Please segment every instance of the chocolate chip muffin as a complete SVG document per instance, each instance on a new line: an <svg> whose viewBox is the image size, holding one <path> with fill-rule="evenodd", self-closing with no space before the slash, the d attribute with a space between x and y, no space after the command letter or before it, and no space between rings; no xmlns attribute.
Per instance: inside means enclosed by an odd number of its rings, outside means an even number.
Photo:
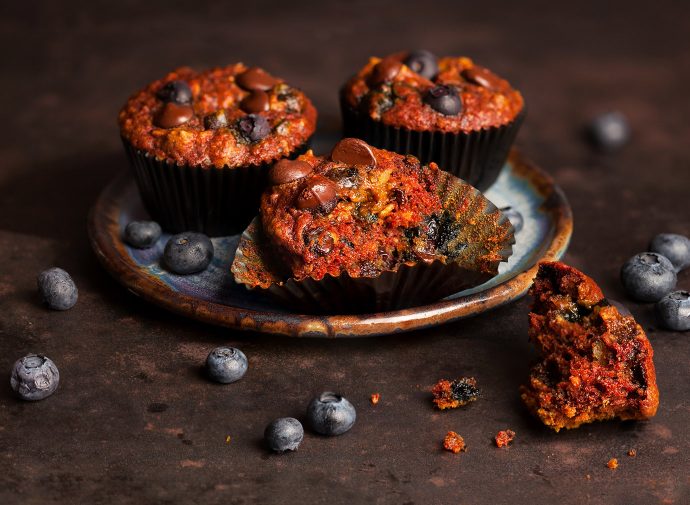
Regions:
<svg viewBox="0 0 690 505"><path fill-rule="evenodd" d="M317 112L304 93L259 68L238 64L198 72L188 68L181 68L152 83L129 98L119 115L121 134L134 169L143 201L151 215L168 231L175 232L194 230L213 235L231 234L241 231L257 212L260 195L266 183L268 170L274 161L295 156L304 151L315 128Z"/></svg>
<svg viewBox="0 0 690 505"><path fill-rule="evenodd" d="M378 147L416 156L424 163L435 162L443 169L465 180L481 190L488 188L498 176L522 121L525 109L523 97L505 80L466 57L437 57L426 50L397 53L383 58L373 58L341 88L341 104L345 135L357 136Z"/></svg>
<svg viewBox="0 0 690 505"><path fill-rule="evenodd" d="M260 215L243 235L232 268L236 281L252 288L258 288L304 310L343 311L393 309L431 301L479 284L496 275L499 263L506 260L512 251L513 229L506 217L473 187L438 169L434 163L424 167L416 158L374 148L359 139L345 138L336 145L329 157L317 157L310 151L293 161L280 161L271 169L269 187L262 196Z"/></svg>
<svg viewBox="0 0 690 505"><path fill-rule="evenodd" d="M595 282L581 272L563 263L541 263L530 294L534 297L534 304L529 315L529 336L542 355L542 360L532 368L528 384L521 388L522 399L529 409L547 426L555 430L576 428L585 423L616 418L625 420L650 418L656 414L659 398L651 345L643 330L631 315L624 315L606 299Z"/></svg>

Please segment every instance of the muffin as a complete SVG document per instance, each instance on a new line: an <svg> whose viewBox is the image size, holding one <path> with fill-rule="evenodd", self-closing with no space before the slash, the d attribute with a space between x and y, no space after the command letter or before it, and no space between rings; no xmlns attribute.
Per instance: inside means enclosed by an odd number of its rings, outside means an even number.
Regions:
<svg viewBox="0 0 690 505"><path fill-rule="evenodd" d="M499 262L506 261L512 251L513 229L507 218L475 188L441 170L433 163L425 167L416 158L374 148L359 139L345 138L336 145L329 157L316 156L310 151L293 161L280 161L271 169L269 185L261 199L260 215L243 234L232 267L236 282L265 292L296 308L311 311L343 312L396 309L432 301L482 283L497 274Z"/></svg>
<svg viewBox="0 0 690 505"><path fill-rule="evenodd" d="M257 212L261 193L266 183L268 170L274 161L295 156L305 151L309 140L315 129L317 112L304 93L256 67L249 68L239 63L230 66L198 72L188 68L179 68L131 96L119 114L119 123L123 141L134 171L143 202L152 217L169 232L198 231L211 235L226 235L242 231Z"/></svg>
<svg viewBox="0 0 690 505"><path fill-rule="evenodd" d="M623 315L603 294L595 282L581 272L565 264L555 262L541 264L530 293L535 299L529 318L529 335L542 355L542 361L532 368L529 383L521 388L522 399L532 413L553 430L576 428L585 423L616 418L625 420L650 418L656 414L659 398L651 345L643 330L631 315Z"/></svg>
<svg viewBox="0 0 690 505"><path fill-rule="evenodd" d="M416 156L425 164L435 162L443 169L485 191L497 178L523 119L525 107L523 98L508 82L466 57L450 57L438 58L428 51L419 50L394 54L382 59L374 57L341 88L341 106L345 136L358 137L377 147Z"/></svg>

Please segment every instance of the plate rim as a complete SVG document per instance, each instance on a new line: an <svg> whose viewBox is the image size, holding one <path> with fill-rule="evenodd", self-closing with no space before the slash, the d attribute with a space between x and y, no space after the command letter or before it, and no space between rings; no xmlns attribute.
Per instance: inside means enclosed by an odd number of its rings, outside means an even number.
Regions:
<svg viewBox="0 0 690 505"><path fill-rule="evenodd" d="M545 249L534 265L502 283L480 292L461 297L396 311L350 315L310 315L243 308L199 299L170 289L165 283L146 274L131 260L120 237L119 210L116 197L132 179L130 171L122 171L102 190L88 214L88 235L93 249L100 262L113 277L136 295L167 310L199 321L235 329L247 330L293 337L369 337L422 329L463 319L498 307L524 296L529 289L540 261L555 261L561 258L569 244L573 228L572 210L563 191L549 175L517 150L512 150L510 156L511 169L524 176L544 200L540 208L552 215L553 234Z"/></svg>

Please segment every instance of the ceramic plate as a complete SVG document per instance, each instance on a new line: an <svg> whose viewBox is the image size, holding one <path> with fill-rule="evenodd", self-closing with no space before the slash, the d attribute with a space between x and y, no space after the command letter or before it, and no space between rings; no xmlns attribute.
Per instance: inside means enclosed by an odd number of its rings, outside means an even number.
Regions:
<svg viewBox="0 0 690 505"><path fill-rule="evenodd" d="M136 219L146 219L147 215L139 198L135 181L129 172L122 173L106 187L99 197L89 216L89 233L92 246L105 268L134 293L169 310L202 321L232 328L303 337L352 337L380 335L429 327L481 313L519 298L526 293L536 272L536 263L543 260L557 260L565 253L572 231L572 213L564 194L547 174L514 151L495 184L486 192L486 196L499 207L511 207L522 214L525 226L516 234L516 242L509 262L501 264L498 275L482 285L455 294L438 302L398 311L351 315L303 315L291 312L234 282L229 270L240 235L214 238L215 257L207 270L197 275L179 276L166 271L159 263L163 248L169 235L164 235L154 248L143 250L132 249L122 241L122 232L127 223Z"/></svg>

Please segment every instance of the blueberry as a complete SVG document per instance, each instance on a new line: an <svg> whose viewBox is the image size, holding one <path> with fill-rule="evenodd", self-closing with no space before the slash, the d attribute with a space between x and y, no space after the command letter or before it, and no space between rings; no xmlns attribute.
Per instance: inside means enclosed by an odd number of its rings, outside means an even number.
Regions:
<svg viewBox="0 0 690 505"><path fill-rule="evenodd" d="M330 392L325 392L318 396L313 398L308 407L307 412L307 418L313 430L322 435L339 435L344 433L351 429L355 422L356 418L356 412L354 406L347 400L338 394Z"/></svg>
<svg viewBox="0 0 690 505"><path fill-rule="evenodd" d="M431 108L440 113L447 116L456 115L460 113L462 109L462 102L455 88L447 85L438 85L428 91L424 97L424 102L428 104Z"/></svg>
<svg viewBox="0 0 690 505"><path fill-rule="evenodd" d="M515 233L519 232L524 226L524 220L522 215L519 211L509 206L500 209L502 212L509 220L513 226Z"/></svg>
<svg viewBox="0 0 690 505"><path fill-rule="evenodd" d="M11 386L14 392L22 399L32 401L42 400L53 394L57 389L59 382L59 372L54 362L45 356L30 354L20 359L15 362L10 380Z"/></svg>
<svg viewBox="0 0 690 505"><path fill-rule="evenodd" d="M160 225L156 222L152 221L132 221L125 226L124 238L127 243L133 247L140 249L149 248L156 244L160 237L162 232Z"/></svg>
<svg viewBox="0 0 690 505"><path fill-rule="evenodd" d="M675 287L677 279L673 266L667 258L654 252L645 252L636 255L629 259L623 266L621 270L621 280L625 289L632 298L639 301L656 302L670 292Z"/></svg>
<svg viewBox="0 0 690 505"><path fill-rule="evenodd" d="M297 450L304 437L304 431L301 423L296 419L289 417L276 419L267 426L264 433L264 438L268 447L272 450L277 452L292 451Z"/></svg>
<svg viewBox="0 0 690 505"><path fill-rule="evenodd" d="M69 274L60 268L54 267L40 273L37 278L38 288L43 300L51 309L58 310L68 310L76 304L78 297L78 289Z"/></svg>
<svg viewBox="0 0 690 505"><path fill-rule="evenodd" d="M592 120L588 128L588 132L590 139L597 147L603 151L614 151L620 148L627 143L630 137L630 128L626 117L620 112L610 112L601 115Z"/></svg>
<svg viewBox="0 0 690 505"><path fill-rule="evenodd" d="M242 378L246 372L248 367L248 362L246 356L240 349L220 347L213 350L208 356L206 362L206 368L208 376L215 381L222 383L232 383Z"/></svg>
<svg viewBox="0 0 690 505"><path fill-rule="evenodd" d="M270 124L266 118L259 114L249 114L242 117L238 122L238 128L243 137L250 142L255 142L264 138L270 134L271 130Z"/></svg>
<svg viewBox="0 0 690 505"><path fill-rule="evenodd" d="M659 320L666 328L677 331L684 331L690 329L690 292L686 291L675 291L662 298L656 305L656 311Z"/></svg>
<svg viewBox="0 0 690 505"><path fill-rule="evenodd" d="M658 253L666 257L673 265L676 272L684 269L690 266L690 239L683 235L668 233L663 233L655 236L652 240L649 247L651 251Z"/></svg>
<svg viewBox="0 0 690 505"><path fill-rule="evenodd" d="M209 265L214 254L214 247L210 239L204 234L192 232L185 232L171 237L167 243L164 250L163 257L165 263L169 269L178 274L187 274L196 273L205 270Z"/></svg>
<svg viewBox="0 0 690 505"><path fill-rule="evenodd" d="M167 83L156 93L157 98L164 102L172 102L181 105L186 105L192 103L192 90L186 82L179 80L175 80Z"/></svg>
<svg viewBox="0 0 690 505"><path fill-rule="evenodd" d="M431 80L435 78L439 71L438 60L434 54L426 50L415 50L410 52L403 62L405 65L418 74L426 78Z"/></svg>

